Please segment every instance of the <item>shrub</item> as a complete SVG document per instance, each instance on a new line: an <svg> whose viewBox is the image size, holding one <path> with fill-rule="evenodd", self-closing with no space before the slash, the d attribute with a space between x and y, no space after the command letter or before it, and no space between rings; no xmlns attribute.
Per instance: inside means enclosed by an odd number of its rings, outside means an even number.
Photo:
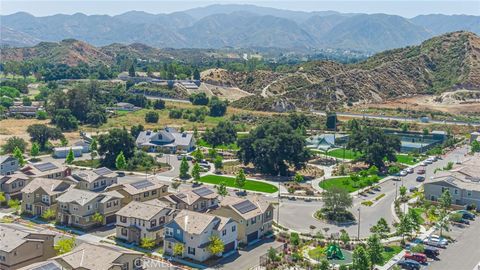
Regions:
<svg viewBox="0 0 480 270"><path fill-rule="evenodd" d="M373 202L371 201L363 201L361 204L365 206L369 206L373 205Z"/></svg>
<svg viewBox="0 0 480 270"><path fill-rule="evenodd" d="M145 117L145 121L148 123L157 123L159 119L159 115L158 112L152 111L150 111L146 113Z"/></svg>

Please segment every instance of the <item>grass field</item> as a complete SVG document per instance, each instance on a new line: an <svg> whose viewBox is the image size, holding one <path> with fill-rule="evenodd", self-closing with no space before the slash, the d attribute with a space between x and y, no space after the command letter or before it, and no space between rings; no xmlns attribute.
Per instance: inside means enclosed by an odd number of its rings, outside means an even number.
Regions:
<svg viewBox="0 0 480 270"><path fill-rule="evenodd" d="M328 156L343 159L345 156L345 159L353 159L357 158L362 155L360 154L362 153L351 151L353 150L345 149L333 149L335 150L328 151L326 154ZM417 163L421 157L416 157L409 155L402 154L398 154L396 155L398 163L409 164L407 165L412 165ZM325 154L323 151L322 153Z"/></svg>
<svg viewBox="0 0 480 270"><path fill-rule="evenodd" d="M252 180L247 180L245 183L244 187L240 188L243 189L253 191L263 192L268 193L273 193L278 191L278 188L276 186L263 182ZM236 178L217 175L207 175L200 178L200 182L208 183L217 185L223 182L224 182L227 187L236 187L235 183L235 179Z"/></svg>
<svg viewBox="0 0 480 270"><path fill-rule="evenodd" d="M349 176L345 176L347 177L330 178L320 182L319 186L323 189L328 190L334 187L338 187L346 189L348 192L352 192L358 190L358 187L354 187L353 184L354 184L352 180L351 180Z"/></svg>
<svg viewBox="0 0 480 270"><path fill-rule="evenodd" d="M420 224L424 224L425 222L425 220L423 216L425 212L425 209L423 208L412 208L411 207L412 211L414 211L419 215L420 219Z"/></svg>
<svg viewBox="0 0 480 270"><path fill-rule="evenodd" d="M216 149L225 150L238 150L239 148L237 144L235 143L231 143L233 144L226 145L222 145L216 146ZM202 147L212 148L212 146L202 139L198 139L196 145Z"/></svg>
<svg viewBox="0 0 480 270"><path fill-rule="evenodd" d="M397 246L384 246L384 251L382 252L382 256L384 260L384 264L387 262L396 255L401 252L402 248L403 247Z"/></svg>
<svg viewBox="0 0 480 270"><path fill-rule="evenodd" d="M398 154L396 155L397 159L397 162L410 165L413 165L419 162L420 159L421 161L421 157L416 157L409 155Z"/></svg>
<svg viewBox="0 0 480 270"><path fill-rule="evenodd" d="M326 248L324 247L318 246L313 249L309 250L308 253L309 257L315 260L320 261L324 259L326 259Z"/></svg>

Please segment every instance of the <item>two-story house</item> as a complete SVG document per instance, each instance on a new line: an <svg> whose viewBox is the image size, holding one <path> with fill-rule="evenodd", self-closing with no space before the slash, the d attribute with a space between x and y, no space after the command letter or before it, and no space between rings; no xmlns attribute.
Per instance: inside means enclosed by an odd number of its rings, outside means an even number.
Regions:
<svg viewBox="0 0 480 270"><path fill-rule="evenodd" d="M164 252L168 255L174 255L178 256L178 254L174 254L175 245L179 244L183 246L183 253L179 256L201 262L206 260L213 256L220 256L232 253L237 247L237 240L238 234L237 224L233 219L214 215L186 210L182 210L171 222L165 225ZM211 237L215 235L219 237L224 244L224 250L222 254L211 254L208 247L211 241Z"/></svg>
<svg viewBox="0 0 480 270"><path fill-rule="evenodd" d="M43 262L34 264L20 269L18 270L101 270L139 270L143 269L143 258L144 254L139 252L117 246L107 244L95 243L90 243L84 242L69 252L55 257Z"/></svg>
<svg viewBox="0 0 480 270"><path fill-rule="evenodd" d="M199 212L204 212L212 208L216 208L218 205L218 194L212 190L207 187L201 187L189 190L180 192L175 194L170 194L159 199L171 207L177 209L182 210L184 209Z"/></svg>
<svg viewBox="0 0 480 270"><path fill-rule="evenodd" d="M32 178L40 177L47 178L51 178L62 179L67 177L71 175L71 169L65 166L56 163L50 162L39 163L29 164L25 165L20 171L24 174Z"/></svg>
<svg viewBox="0 0 480 270"><path fill-rule="evenodd" d="M21 190L27 185L30 180L30 178L23 174L19 173L15 173L15 174L0 176L0 191L3 192L7 201L11 199L16 199L21 200L22 198L22 194Z"/></svg>
<svg viewBox="0 0 480 270"><path fill-rule="evenodd" d="M18 160L14 157L9 155L1 155L0 158L0 175L9 175L15 173L19 168L19 164Z"/></svg>
<svg viewBox="0 0 480 270"><path fill-rule="evenodd" d="M164 225L172 220L178 211L168 207L156 199L145 202L133 201L119 210L116 214L117 218L116 225L116 237L123 240L139 244L142 238L151 239L155 240L156 245L163 241L164 233Z"/></svg>
<svg viewBox="0 0 480 270"><path fill-rule="evenodd" d="M22 189L22 201L21 205L22 213L28 214L30 215L41 216L46 210L50 209L57 212L57 198L66 192L73 187L67 182L58 179L44 178L35 178Z"/></svg>
<svg viewBox="0 0 480 270"><path fill-rule="evenodd" d="M68 177L69 180L75 183L77 188L80 189L94 191L99 191L103 190L107 187L117 183L118 174L105 167L96 169L92 170L76 170L72 172L71 176Z"/></svg>
<svg viewBox="0 0 480 270"><path fill-rule="evenodd" d="M225 196L220 202L219 206L210 212L213 214L226 217L230 217L238 223L238 242L244 244L250 244L255 242L262 237L272 232L273 210L273 206L268 202L259 196L252 196L245 198L230 196Z"/></svg>
<svg viewBox="0 0 480 270"><path fill-rule="evenodd" d="M77 227L84 229L88 229L94 226L114 223L116 219L115 214L121 207L121 200L123 196L116 192L97 193L85 190L76 189L72 189L57 198L58 205L57 210L57 221L65 225ZM96 213L100 214L103 218L101 222L93 218Z"/></svg>
<svg viewBox="0 0 480 270"><path fill-rule="evenodd" d="M133 182L114 185L111 186L106 189L108 191L116 191L123 195L122 204L123 206L127 204L132 201L140 201L142 202L154 199L157 199L167 194L168 190L168 185L162 183L157 180L153 179L145 179L143 180L138 180Z"/></svg>
<svg viewBox="0 0 480 270"><path fill-rule="evenodd" d="M44 261L56 255L54 248L54 240L55 234L42 230L31 228L18 224L13 224L0 223L0 269L5 270L10 270L17 269L30 264Z"/></svg>

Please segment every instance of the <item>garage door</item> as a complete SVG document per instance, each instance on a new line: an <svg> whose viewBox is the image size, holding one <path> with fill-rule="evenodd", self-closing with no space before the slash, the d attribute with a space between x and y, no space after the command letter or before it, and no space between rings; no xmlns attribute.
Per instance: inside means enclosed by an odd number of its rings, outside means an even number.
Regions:
<svg viewBox="0 0 480 270"><path fill-rule="evenodd" d="M258 231L251 233L247 235L247 242L251 242L258 239Z"/></svg>
<svg viewBox="0 0 480 270"><path fill-rule="evenodd" d="M105 218L106 224L112 224L116 222L116 215L111 215L109 216L108 216Z"/></svg>
<svg viewBox="0 0 480 270"><path fill-rule="evenodd" d="M234 241L232 242L231 242L227 244L224 245L224 252L222 253L227 253L233 250L234 250L235 246L235 241Z"/></svg>

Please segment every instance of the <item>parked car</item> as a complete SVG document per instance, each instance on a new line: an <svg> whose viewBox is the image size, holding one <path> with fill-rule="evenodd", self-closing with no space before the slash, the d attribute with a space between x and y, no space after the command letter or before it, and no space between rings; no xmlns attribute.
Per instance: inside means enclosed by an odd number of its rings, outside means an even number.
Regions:
<svg viewBox="0 0 480 270"><path fill-rule="evenodd" d="M407 252L404 257L407 260L413 260L415 261L423 264L427 262L427 256L425 254L421 253L413 253Z"/></svg>
<svg viewBox="0 0 480 270"><path fill-rule="evenodd" d="M425 161L422 161L420 164L420 166L426 166L429 164Z"/></svg>
<svg viewBox="0 0 480 270"><path fill-rule="evenodd" d="M470 223L468 219L462 218L456 221L457 222L463 224L470 225Z"/></svg>
<svg viewBox="0 0 480 270"><path fill-rule="evenodd" d="M432 258L436 258L439 254L440 253L438 249L434 247L426 246L424 248L424 252L423 252L427 257Z"/></svg>
<svg viewBox="0 0 480 270"><path fill-rule="evenodd" d="M429 236L429 238L438 239L436 240L440 241L446 245L448 244L448 240L445 238L435 234L433 234Z"/></svg>
<svg viewBox="0 0 480 270"><path fill-rule="evenodd" d="M409 173L410 174L414 172L414 169L410 167L411 168L407 168L406 170L408 174Z"/></svg>
<svg viewBox="0 0 480 270"><path fill-rule="evenodd" d="M425 172L425 169L422 168L418 170L417 173L418 174L425 174L426 170Z"/></svg>
<svg viewBox="0 0 480 270"><path fill-rule="evenodd" d="M177 156L177 160L181 160L185 157L187 161L189 161L193 160L193 157L188 155L182 154L178 155Z"/></svg>
<svg viewBox="0 0 480 270"><path fill-rule="evenodd" d="M419 244L422 244L423 242L422 240L418 238L416 238L412 239L409 243L406 244L406 249L409 250L413 247Z"/></svg>
<svg viewBox="0 0 480 270"><path fill-rule="evenodd" d="M399 265L402 269L415 270L419 270L421 267L420 263L419 263L416 261L412 260L408 260L402 259L396 264Z"/></svg>
<svg viewBox="0 0 480 270"><path fill-rule="evenodd" d="M457 212L462 214L462 218L470 220L475 220L476 215L466 210L460 210Z"/></svg>
<svg viewBox="0 0 480 270"><path fill-rule="evenodd" d="M434 238L428 238L424 240L423 239L423 243L430 246L442 248L446 248L446 243L443 242L438 239Z"/></svg>
<svg viewBox="0 0 480 270"><path fill-rule="evenodd" d="M412 193L418 191L418 188L416 187L412 187L408 190Z"/></svg>
<svg viewBox="0 0 480 270"><path fill-rule="evenodd" d="M403 171L400 171L399 175L400 173L400 176L404 176L408 175L408 172L405 170L401 170Z"/></svg>
<svg viewBox="0 0 480 270"><path fill-rule="evenodd" d="M432 164L433 162L433 160L429 158L428 160L427 158L424 162L427 164Z"/></svg>
<svg viewBox="0 0 480 270"><path fill-rule="evenodd" d="M425 181L425 177L423 176L417 176L416 179L417 182L421 182Z"/></svg>

